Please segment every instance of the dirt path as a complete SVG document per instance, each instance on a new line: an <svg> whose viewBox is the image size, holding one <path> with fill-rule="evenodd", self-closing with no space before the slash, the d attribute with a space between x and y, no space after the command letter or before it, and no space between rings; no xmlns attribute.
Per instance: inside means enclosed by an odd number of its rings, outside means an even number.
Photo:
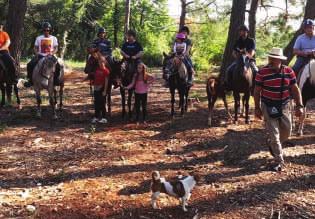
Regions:
<svg viewBox="0 0 315 219"><path fill-rule="evenodd" d="M184 118L177 118L172 121L168 120L170 107L168 90L161 87L161 78L156 81L149 96L149 126L137 125L121 121L118 92L114 91L114 103L113 116L109 125L93 127L89 124L93 112L88 84L82 82L84 74L75 71L67 74L65 94L65 107L60 119L55 122L50 120L50 112L48 108L43 112L44 118L39 120L34 117L35 101L31 91L21 91L24 108L20 111L7 107L0 111L0 218L140 218L144 219L167 218L181 219L188 218L269 218L273 211L275 219L280 212L282 218L315 218L315 126L314 117L307 120L306 135L302 138L293 137L285 148L287 167L281 174L268 171L268 163L271 159L268 150L265 132L260 122L255 121L246 126L242 119L239 125L225 123L225 114L220 101L219 108L215 113L214 127L208 129L204 84L198 84L193 88L192 96L197 97L202 101L193 106ZM153 210L150 205L150 175L153 170L159 170L164 177L174 177L179 173L197 172L202 175L202 182L193 192L188 213L183 213L175 199L165 196L160 199L161 210Z"/></svg>

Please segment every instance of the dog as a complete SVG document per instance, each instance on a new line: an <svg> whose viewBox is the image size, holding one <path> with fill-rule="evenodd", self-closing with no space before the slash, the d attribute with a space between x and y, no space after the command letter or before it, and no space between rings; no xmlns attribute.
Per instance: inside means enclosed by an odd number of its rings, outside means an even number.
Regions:
<svg viewBox="0 0 315 219"><path fill-rule="evenodd" d="M187 212L189 210L185 207L189 205L187 203L191 196L191 192L199 180L199 177L191 175L185 176L179 176L177 180L168 182L163 178L160 177L160 173L158 171L154 171L152 174L152 178L151 189L152 193L151 200L152 207L157 210L157 200L161 192L177 198L179 199L182 207L183 211Z"/></svg>

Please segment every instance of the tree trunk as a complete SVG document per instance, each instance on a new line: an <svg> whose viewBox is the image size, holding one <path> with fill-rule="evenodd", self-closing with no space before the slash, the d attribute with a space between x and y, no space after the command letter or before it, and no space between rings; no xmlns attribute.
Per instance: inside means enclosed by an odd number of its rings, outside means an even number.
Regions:
<svg viewBox="0 0 315 219"><path fill-rule="evenodd" d="M287 56L288 57L286 65L287 64L289 64L294 56L293 51L293 47L298 36L303 33L303 29L302 25L301 25L294 35L294 36L286 47L285 46L284 52L285 56ZM303 21L306 19L314 19L315 17L315 1L313 0L307 0L305 8L304 18Z"/></svg>
<svg viewBox="0 0 315 219"><path fill-rule="evenodd" d="M258 4L259 0L251 0L251 4L249 14L248 20L249 26L249 35L250 37L255 39L256 35L256 14L258 6Z"/></svg>
<svg viewBox="0 0 315 219"><path fill-rule="evenodd" d="M221 77L222 77L224 72L225 72L227 67L232 63L233 59L232 53L233 49L234 42L239 38L238 30L239 26L244 24L246 7L247 0L233 0L232 11L231 10L230 23L228 37L225 49L222 63L220 71Z"/></svg>
<svg viewBox="0 0 315 219"><path fill-rule="evenodd" d="M187 10L187 5L186 0L181 0L181 13L180 17L179 30L185 25Z"/></svg>
<svg viewBox="0 0 315 219"><path fill-rule="evenodd" d="M131 3L129 2L132 0L126 0L125 7L125 23L124 32L126 36L128 29L129 31L130 21L130 7Z"/></svg>
<svg viewBox="0 0 315 219"><path fill-rule="evenodd" d="M11 39L10 52L13 57L16 61L18 65L18 69L19 68L21 52L21 48L24 24L24 19L27 7L27 0L9 0L9 5L7 19L7 23L6 27Z"/></svg>
<svg viewBox="0 0 315 219"><path fill-rule="evenodd" d="M69 32L67 30L64 32L62 44L62 48L60 52L60 57L63 61L64 57L67 47L68 43L67 40Z"/></svg>
<svg viewBox="0 0 315 219"><path fill-rule="evenodd" d="M113 29L114 35L114 48L117 48L118 46L118 40L119 24L119 15L118 0L115 0L114 6L113 21L113 27L114 31Z"/></svg>

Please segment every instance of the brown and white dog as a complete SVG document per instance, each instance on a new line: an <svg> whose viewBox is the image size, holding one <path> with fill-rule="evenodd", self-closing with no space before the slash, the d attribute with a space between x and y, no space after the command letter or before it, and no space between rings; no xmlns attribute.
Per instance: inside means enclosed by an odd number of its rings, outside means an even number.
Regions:
<svg viewBox="0 0 315 219"><path fill-rule="evenodd" d="M192 189L193 189L199 179L199 177L195 176L187 175L189 176L179 176L177 180L168 182L163 178L160 177L160 173L158 171L154 171L152 174L152 178L151 189L152 193L151 200L152 207L157 210L157 200L160 194L161 193L165 193L169 195L177 198L181 201L182 208L186 213L187 209L186 206L188 205L187 203L190 198Z"/></svg>

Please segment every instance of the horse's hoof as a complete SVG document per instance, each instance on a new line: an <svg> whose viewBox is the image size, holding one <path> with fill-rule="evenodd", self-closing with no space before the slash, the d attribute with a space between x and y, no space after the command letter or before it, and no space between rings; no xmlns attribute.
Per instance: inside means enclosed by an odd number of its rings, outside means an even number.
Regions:
<svg viewBox="0 0 315 219"><path fill-rule="evenodd" d="M251 123L249 122L251 121L247 120L245 122L247 125Z"/></svg>
<svg viewBox="0 0 315 219"><path fill-rule="evenodd" d="M41 119L41 114L42 113L38 112L37 111L36 116L38 119Z"/></svg>
<svg viewBox="0 0 315 219"><path fill-rule="evenodd" d="M53 117L53 120L57 120L58 118L57 114L56 116L55 114Z"/></svg>
<svg viewBox="0 0 315 219"><path fill-rule="evenodd" d="M24 107L20 104L18 104L17 108L19 109L17 110L22 110L23 108Z"/></svg>

